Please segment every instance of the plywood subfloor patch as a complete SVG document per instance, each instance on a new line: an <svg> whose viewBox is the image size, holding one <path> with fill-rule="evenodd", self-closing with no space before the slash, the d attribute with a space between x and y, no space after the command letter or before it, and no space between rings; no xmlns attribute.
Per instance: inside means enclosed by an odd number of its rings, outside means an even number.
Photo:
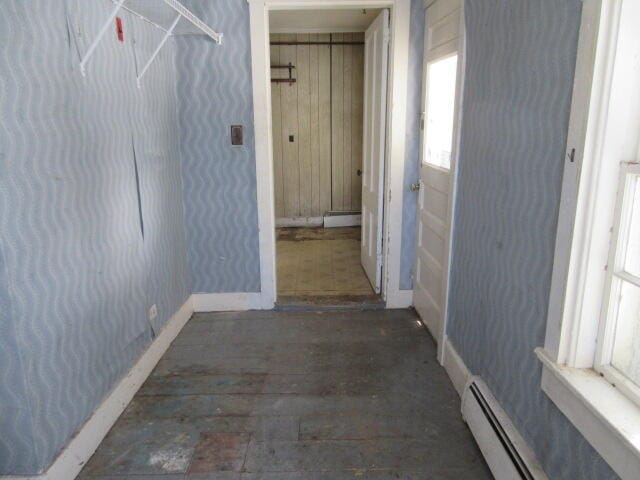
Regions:
<svg viewBox="0 0 640 480"><path fill-rule="evenodd" d="M278 232L277 251L278 296L365 295L374 295L373 291L361 265L360 256L360 240L359 227L338 229L281 229L288 232Z"/></svg>

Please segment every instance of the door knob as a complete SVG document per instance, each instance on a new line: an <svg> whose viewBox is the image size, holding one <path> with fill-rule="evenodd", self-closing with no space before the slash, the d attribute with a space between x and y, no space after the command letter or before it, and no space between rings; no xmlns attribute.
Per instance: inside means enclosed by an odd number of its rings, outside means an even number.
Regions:
<svg viewBox="0 0 640 480"><path fill-rule="evenodd" d="M357 175L360 176L362 175L362 170L360 169L357 170Z"/></svg>
<svg viewBox="0 0 640 480"><path fill-rule="evenodd" d="M420 183L418 182L416 183L412 183L410 186L410 190L415 192L416 191L420 190Z"/></svg>

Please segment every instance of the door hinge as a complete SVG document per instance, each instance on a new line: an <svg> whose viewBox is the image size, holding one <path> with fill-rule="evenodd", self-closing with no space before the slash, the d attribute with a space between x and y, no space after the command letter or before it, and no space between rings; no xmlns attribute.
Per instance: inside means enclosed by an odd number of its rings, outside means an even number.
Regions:
<svg viewBox="0 0 640 480"><path fill-rule="evenodd" d="M425 112L421 112L420 117L420 130L423 131L424 131L425 121Z"/></svg>

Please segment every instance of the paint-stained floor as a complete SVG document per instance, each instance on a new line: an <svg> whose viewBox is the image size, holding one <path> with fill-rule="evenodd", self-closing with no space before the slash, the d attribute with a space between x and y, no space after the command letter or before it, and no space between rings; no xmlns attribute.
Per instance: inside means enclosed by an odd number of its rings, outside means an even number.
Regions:
<svg viewBox="0 0 640 480"><path fill-rule="evenodd" d="M369 480L420 479L482 480L492 478L461 416L458 397L443 369L437 364L435 344L410 310L367 310L307 312L292 311L197 314L189 321L81 473L83 480L176 480L328 480L365 479Z"/></svg>
<svg viewBox="0 0 640 480"><path fill-rule="evenodd" d="M354 296L373 295L374 293L361 265L360 254L360 227L344 227L340 228L277 228L277 283L279 296L331 296L350 295Z"/></svg>

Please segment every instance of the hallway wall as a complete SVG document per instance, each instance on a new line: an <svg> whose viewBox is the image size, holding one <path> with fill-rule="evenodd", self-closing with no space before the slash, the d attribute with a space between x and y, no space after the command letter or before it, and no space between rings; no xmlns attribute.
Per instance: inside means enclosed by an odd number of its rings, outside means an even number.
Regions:
<svg viewBox="0 0 640 480"><path fill-rule="evenodd" d="M473 374L481 375L523 436L534 450L549 477L555 480L600 480L618 478L541 390L541 365L532 350L544 342L556 229L581 7L580 0L541 0L534 2L523 0L466 0L465 5L467 61L457 203L455 216L448 336Z"/></svg>
<svg viewBox="0 0 640 480"><path fill-rule="evenodd" d="M400 280L400 288L404 290L411 290L413 286L413 272L416 260L416 244L417 234L416 223L418 194L410 189L411 184L419 180L420 166L420 127L422 87L423 60L425 17L423 0L412 0L411 5L409 60L407 79L407 100L405 168L403 182L403 199Z"/></svg>
<svg viewBox="0 0 640 480"><path fill-rule="evenodd" d="M360 210L362 183L358 172L362 167L364 45L273 45L271 49L271 65L295 65L292 73L295 83L271 83L275 204L276 218L320 216L331 210ZM341 33L337 34L271 34L271 41L335 41L364 41L364 33ZM288 78L289 72L285 69L271 69L272 78ZM288 138L294 136L293 142Z"/></svg>
<svg viewBox="0 0 640 480"><path fill-rule="evenodd" d="M258 231L254 144L249 21L249 9L246 0L217 0L213 2L185 0L185 5L212 25L223 25L226 40L222 49L194 38L178 38L178 94L180 101L180 115L186 227L193 292L255 292L260 290ZM406 159L403 223L401 286L410 290L415 246L415 195L407 189L417 168L417 148L407 146ZM413 87L408 107L408 126L416 125L419 120L420 89ZM422 48L422 14L412 17L411 52ZM232 124L244 124L245 146L230 147L228 127ZM421 82L421 63L412 61L409 85ZM423 0L411 0L413 14L422 8ZM408 129L407 136L417 137ZM410 144L415 145L415 138L410 138Z"/></svg>
<svg viewBox="0 0 640 480"><path fill-rule="evenodd" d="M114 31L109 31L87 66L86 78L79 73L79 60L114 5L108 0L3 0L0 21L0 474L35 474L45 469L131 366L189 295L181 187L175 62L175 46L170 42L150 69L141 89L136 88L136 73L162 36L159 30L122 11L125 41L118 42ZM156 303L159 317L149 322L148 309Z"/></svg>
<svg viewBox="0 0 640 480"><path fill-rule="evenodd" d="M177 37L177 87L180 110L180 134L183 169L185 218L192 292L255 292L260 290L260 278L256 181L248 4L246 0L218 0L214 1L186 0L183 4L210 25L224 32L224 43L220 46L198 36ZM244 125L244 146L232 146L230 140L230 125Z"/></svg>

